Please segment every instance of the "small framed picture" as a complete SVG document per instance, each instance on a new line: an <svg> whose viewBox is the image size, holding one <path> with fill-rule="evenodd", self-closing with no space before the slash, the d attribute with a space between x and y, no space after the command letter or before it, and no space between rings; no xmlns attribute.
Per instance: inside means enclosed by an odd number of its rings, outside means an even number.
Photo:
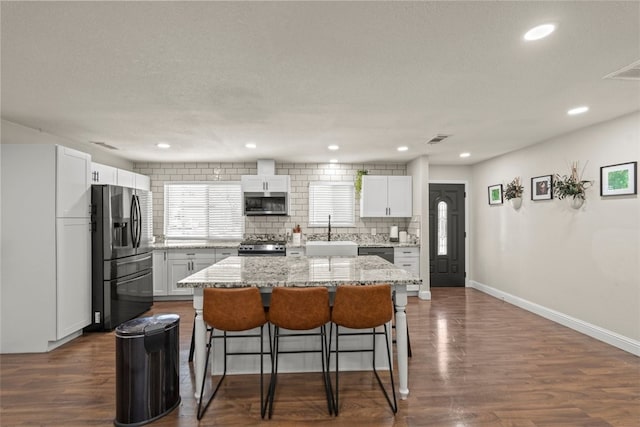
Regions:
<svg viewBox="0 0 640 427"><path fill-rule="evenodd" d="M497 184L499 185L493 185L488 187L488 189L489 205L498 205L503 203L503 188L502 184Z"/></svg>
<svg viewBox="0 0 640 427"><path fill-rule="evenodd" d="M552 175L546 175L542 176L536 177L531 178L531 200L548 200L553 198L553 182Z"/></svg>
<svg viewBox="0 0 640 427"><path fill-rule="evenodd" d="M612 196L637 194L637 162L626 163L600 167L600 180L601 184L600 193L601 196Z"/></svg>

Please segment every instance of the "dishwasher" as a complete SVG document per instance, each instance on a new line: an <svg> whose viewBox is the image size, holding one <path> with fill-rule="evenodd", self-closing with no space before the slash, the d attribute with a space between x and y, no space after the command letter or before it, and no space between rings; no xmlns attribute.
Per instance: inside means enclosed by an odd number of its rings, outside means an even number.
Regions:
<svg viewBox="0 0 640 427"><path fill-rule="evenodd" d="M358 255L376 255L394 264L394 247L358 247Z"/></svg>

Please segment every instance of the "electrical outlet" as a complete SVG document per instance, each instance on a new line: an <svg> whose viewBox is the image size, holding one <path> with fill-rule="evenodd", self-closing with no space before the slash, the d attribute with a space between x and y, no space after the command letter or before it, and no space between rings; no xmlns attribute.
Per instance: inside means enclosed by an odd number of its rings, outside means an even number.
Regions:
<svg viewBox="0 0 640 427"><path fill-rule="evenodd" d="M376 235L376 228L371 228L371 235Z"/></svg>
<svg viewBox="0 0 640 427"><path fill-rule="evenodd" d="M100 312L95 312L94 315L94 323L100 323L100 317L101 319Z"/></svg>

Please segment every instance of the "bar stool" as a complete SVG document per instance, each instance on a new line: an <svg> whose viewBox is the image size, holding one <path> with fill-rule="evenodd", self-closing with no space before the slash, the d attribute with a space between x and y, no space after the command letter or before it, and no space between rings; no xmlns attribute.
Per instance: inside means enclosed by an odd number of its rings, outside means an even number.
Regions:
<svg viewBox="0 0 640 427"><path fill-rule="evenodd" d="M384 284L382 285L342 285L337 287L334 300L331 318L336 327L336 349L332 351L330 346L330 353L336 353L336 378L334 410L337 417L339 410L339 337L343 336L366 335L372 335L372 348L343 350L343 352L373 352L373 370L380 386L394 414L397 412L397 404L393 374L393 364L391 356L387 323L392 320L393 314L391 291L390 285ZM392 402L386 390L376 369L376 336L385 334L386 346L393 400ZM340 332L340 327L352 329L371 329L371 332ZM384 326L384 332L375 330L380 326Z"/></svg>
<svg viewBox="0 0 640 427"><path fill-rule="evenodd" d="M269 419L272 415L278 368L278 354L321 353L322 372L329 414L332 415L333 399L328 370L325 366L328 358L326 325L330 320L329 295L327 287L296 288L274 287L272 291L269 312L269 322L274 325L272 364L272 375L268 394L269 404ZM300 337L303 336L319 336L321 345L320 349L302 350L280 350L280 339L290 337ZM280 328L292 331L307 331L319 328L319 332L299 333L301 332L285 333L281 332Z"/></svg>
<svg viewBox="0 0 640 427"><path fill-rule="evenodd" d="M266 409L266 399L264 398L263 363L264 354L271 354L270 350L265 353L263 341L263 330L267 320L260 292L256 287L248 287L244 288L204 288L203 318L209 332L203 379L198 404L197 419L200 420L217 393L226 375L227 367L227 357L241 355L260 355L260 391L261 417L264 417ZM212 394L204 407L202 405L211 349L214 338L223 338L224 365L222 377L218 381ZM227 340L236 338L260 338L260 352L227 352ZM260 326L260 333L242 334L227 335L228 332L238 332L251 330ZM215 330L223 331L223 335L214 336Z"/></svg>

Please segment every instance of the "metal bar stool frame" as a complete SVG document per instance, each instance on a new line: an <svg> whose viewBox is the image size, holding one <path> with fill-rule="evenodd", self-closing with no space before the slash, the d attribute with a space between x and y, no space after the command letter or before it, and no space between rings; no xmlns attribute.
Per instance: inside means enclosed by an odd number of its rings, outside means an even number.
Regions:
<svg viewBox="0 0 640 427"><path fill-rule="evenodd" d="M264 328L268 321L262 303L262 299L259 289L253 288L208 288L204 290L205 306L203 315L209 336L209 340L206 345L207 349L204 370L204 375L198 401L197 419L201 420L204 414L215 397L227 373L227 360L228 356L260 355L260 394L261 418L265 416L269 394L264 398L264 354L272 355L270 329L269 330L269 352L264 352ZM263 314L262 318L255 312L256 319L250 320L237 318L238 322L247 321L249 327L242 329L232 328L228 330L220 327L217 328L207 322L207 298L215 298L215 293L225 293L232 293L227 295L232 301L248 303L248 298L253 298L255 307L250 307L254 310L258 310L258 302ZM224 359L223 366L223 372L206 404L202 407L210 357L214 339L222 339ZM260 352L227 352L227 340L236 338L260 338ZM241 313L236 304L230 304L228 299L224 304L224 309L237 315ZM228 332L237 332L256 328L260 326L260 332L253 334L238 334L228 335ZM223 332L223 335L215 335L216 329Z"/></svg>
<svg viewBox="0 0 640 427"><path fill-rule="evenodd" d="M328 360L329 356L326 329L326 325L330 320L329 296L327 288L320 287L316 288L273 288L269 312L269 321L274 327L272 347L272 368L271 379L267 397L269 401L268 408L269 420L272 416L277 380L279 354L286 354L321 353L322 374L329 414L333 415L333 396L329 373ZM296 306L290 304L285 307L286 301L281 305L279 300L283 297L290 298L294 296L302 298L312 294L316 301L310 304L317 304L326 305L326 312L324 316L308 323L300 325L297 321L306 311L307 304L301 303ZM280 339L289 337L304 337L306 336L320 336L321 350L314 349L310 350L280 350ZM288 330L310 330L320 328L320 332L305 332L281 333L280 328ZM288 312L290 318L284 318L280 310ZM293 309L298 313L291 313L289 309Z"/></svg>
<svg viewBox="0 0 640 427"><path fill-rule="evenodd" d="M329 357L333 352L336 356L335 373L334 414L339 415L339 358L340 352L347 353L368 352L372 353L372 360L373 370L379 385L390 407L395 415L398 410L393 372L393 361L391 355L390 336L387 324L393 318L393 308L391 304L391 287L387 285L342 285L337 287L333 307L329 341ZM357 315L367 310L369 306L364 304L359 304L362 310L348 308L342 305L344 299L349 298L357 299L361 297L355 293L375 293L384 313L378 321L373 318L359 320L355 322L342 317L346 310ZM393 402L384 386L376 367L376 336L385 335L387 357L393 400ZM339 336L368 336L372 337L372 348L339 350ZM371 329L371 332L340 332L340 326L352 329ZM331 351L331 340L333 336L333 324L336 324L336 349ZM384 331L376 331L378 326L383 326ZM368 299L367 303L373 301L375 304L375 299ZM345 297L345 292L352 294ZM389 307L388 315L385 306ZM389 301L384 295L388 295ZM364 323L366 327L361 327Z"/></svg>

